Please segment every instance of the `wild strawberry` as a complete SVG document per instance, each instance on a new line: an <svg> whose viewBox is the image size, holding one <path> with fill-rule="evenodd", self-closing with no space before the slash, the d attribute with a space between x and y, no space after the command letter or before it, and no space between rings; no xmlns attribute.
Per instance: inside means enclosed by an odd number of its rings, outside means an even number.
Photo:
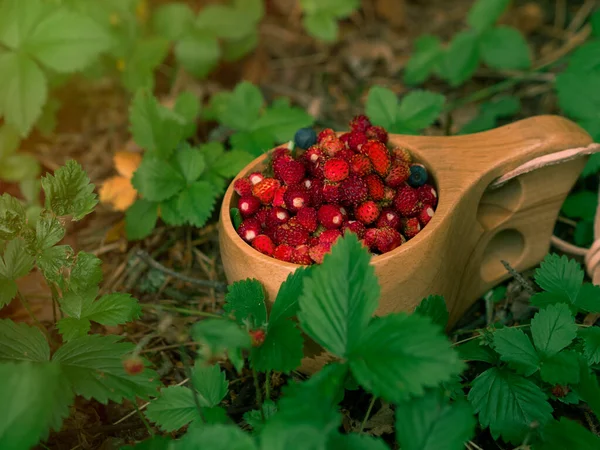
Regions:
<svg viewBox="0 0 600 450"><path fill-rule="evenodd" d="M307 166L307 170L310 175L313 179L324 179L323 166L324 168L324 158L318 162Z"/></svg>
<svg viewBox="0 0 600 450"><path fill-rule="evenodd" d="M384 194L385 186L383 182L379 176L375 174L370 174L364 178L368 188L368 194L370 198L375 201L379 201L384 198Z"/></svg>
<svg viewBox="0 0 600 450"><path fill-rule="evenodd" d="M428 178L428 174L426 168L421 164L412 164L410 167L410 175L408 179L408 184L413 187L417 188L423 185L427 182Z"/></svg>
<svg viewBox="0 0 600 450"><path fill-rule="evenodd" d="M252 195L246 195L241 197L238 201L238 208L243 217L248 217L253 215L261 208L261 201L256 197Z"/></svg>
<svg viewBox="0 0 600 450"><path fill-rule="evenodd" d="M406 185L397 190L397 192L394 201L394 206L401 216L408 217L415 217L419 212L421 208L421 204L416 189Z"/></svg>
<svg viewBox="0 0 600 450"><path fill-rule="evenodd" d="M305 176L306 170L303 164L296 160L288 161L281 165L279 172L279 178L287 185L294 185L301 182Z"/></svg>
<svg viewBox="0 0 600 450"><path fill-rule="evenodd" d="M261 225L259 221L255 218L248 218L243 221L237 231L241 238L248 242L252 242L257 236L261 234Z"/></svg>
<svg viewBox="0 0 600 450"><path fill-rule="evenodd" d="M331 251L331 246L324 244L319 244L309 248L309 256L315 263L320 264L323 262L325 255Z"/></svg>
<svg viewBox="0 0 600 450"><path fill-rule="evenodd" d="M258 210L254 216L255 219L260 223L261 227L266 227L269 221L269 215L271 212L272 208L268 206L264 206Z"/></svg>
<svg viewBox="0 0 600 450"><path fill-rule="evenodd" d="M295 146L303 149L307 149L313 145L317 142L317 136L315 131L311 128L302 128L297 131L294 136L294 140Z"/></svg>
<svg viewBox="0 0 600 450"><path fill-rule="evenodd" d="M339 136L340 141L341 141L347 146L348 146L348 142L350 134L351 133L345 133Z"/></svg>
<svg viewBox="0 0 600 450"><path fill-rule="evenodd" d="M422 226L423 226L427 225L432 218L434 214L434 208L429 205L425 204L422 208L418 216L418 219Z"/></svg>
<svg viewBox="0 0 600 450"><path fill-rule="evenodd" d="M418 193L419 198L423 204L429 204L434 208L437 206L438 200L437 192L433 186L428 184L426 184L416 189Z"/></svg>
<svg viewBox="0 0 600 450"><path fill-rule="evenodd" d="M367 200L369 192L368 186L364 179L354 175L350 175L347 179L341 182L340 187L340 199L342 204L346 206L356 206Z"/></svg>
<svg viewBox="0 0 600 450"><path fill-rule="evenodd" d="M354 130L350 133L348 139L348 146L352 151L358 152L362 146L368 141L367 135L363 132Z"/></svg>
<svg viewBox="0 0 600 450"><path fill-rule="evenodd" d="M289 262L293 261L292 260L292 256L294 251L294 247L291 246L286 244L283 244L276 247L273 254L273 257L282 261Z"/></svg>
<svg viewBox="0 0 600 450"><path fill-rule="evenodd" d="M251 343L252 347L259 347L264 343L266 336L266 334L264 330L260 329L255 329L257 330L251 330L248 332L250 336L251 340Z"/></svg>
<svg viewBox="0 0 600 450"><path fill-rule="evenodd" d="M309 249L308 245L304 245L300 245L295 248L292 257L292 262L296 264L303 265L308 265L313 264L309 254Z"/></svg>
<svg viewBox="0 0 600 450"><path fill-rule="evenodd" d="M349 171L349 166L347 162L339 158L331 158L325 162L324 169L324 174L326 179L334 182L341 181L348 177Z"/></svg>
<svg viewBox="0 0 600 450"><path fill-rule="evenodd" d="M275 207L281 207L285 206L284 195L288 188L288 186L280 186L275 192L272 204Z"/></svg>
<svg viewBox="0 0 600 450"><path fill-rule="evenodd" d="M274 197L276 191L281 185L279 181L273 178L266 178L254 185L252 194L259 199L263 204L269 204L273 201Z"/></svg>
<svg viewBox="0 0 600 450"><path fill-rule="evenodd" d="M401 220L399 214L391 208L386 208L382 210L380 215L376 223L377 228L381 228L388 227L398 229L401 223Z"/></svg>
<svg viewBox="0 0 600 450"><path fill-rule="evenodd" d="M369 158L362 154L355 154L350 161L350 168L352 172L361 177L368 175L372 170L372 166Z"/></svg>
<svg viewBox="0 0 600 450"><path fill-rule="evenodd" d="M339 207L331 204L327 204L320 207L318 211L318 219L321 224L327 229L333 229L340 228L343 222L343 216L341 212Z"/></svg>
<svg viewBox="0 0 600 450"><path fill-rule="evenodd" d="M291 152L287 146L281 146L273 150L271 157L271 159L273 162L280 159L284 161L288 161L293 160L291 153Z"/></svg>
<svg viewBox="0 0 600 450"><path fill-rule="evenodd" d="M333 137L334 138L328 138L323 141L321 145L325 153L331 157L335 156L339 152L345 148L345 144L337 138Z"/></svg>
<svg viewBox="0 0 600 450"><path fill-rule="evenodd" d="M319 133L317 137L317 142L320 143L325 140L325 139L334 136L335 138L335 133L333 129L329 128L326 128L319 132Z"/></svg>
<svg viewBox="0 0 600 450"><path fill-rule="evenodd" d="M321 160L323 159L324 155L323 151L321 147L317 145L313 145L304 153L303 158L308 162L306 163L316 164Z"/></svg>
<svg viewBox="0 0 600 450"><path fill-rule="evenodd" d="M421 230L421 226L418 218L414 217L412 218L402 219L402 232L404 236L408 239L410 239L417 235Z"/></svg>
<svg viewBox="0 0 600 450"><path fill-rule="evenodd" d="M378 219L380 212L378 205L373 201L366 201L359 206L356 210L355 213L356 218L364 224L367 225L373 223Z"/></svg>
<svg viewBox="0 0 600 450"><path fill-rule="evenodd" d="M270 211L268 215L266 224L270 227L274 227L278 225L281 225L288 222L290 218L289 212L285 209L281 207L273 207Z"/></svg>
<svg viewBox="0 0 600 450"><path fill-rule="evenodd" d="M306 244L310 247L308 248L313 247L320 244L319 238L316 236L311 236Z"/></svg>
<svg viewBox="0 0 600 450"><path fill-rule="evenodd" d="M309 191L299 186L292 186L285 192L284 197L285 204L288 210L295 212L306 206L310 206L311 202Z"/></svg>
<svg viewBox="0 0 600 450"><path fill-rule="evenodd" d="M253 185L256 185L265 179L265 177L262 173L258 172L252 172L248 177L248 178Z"/></svg>
<svg viewBox="0 0 600 450"><path fill-rule="evenodd" d="M264 254L272 257L275 249L275 246L271 238L263 234L264 235L258 235L252 242L252 247Z"/></svg>
<svg viewBox="0 0 600 450"><path fill-rule="evenodd" d="M137 356L132 356L123 360L122 364L124 369L127 374L132 376L137 375L143 372L145 367L144 368L144 363L141 357Z"/></svg>
<svg viewBox="0 0 600 450"><path fill-rule="evenodd" d="M314 232L316 229L318 224L317 217L317 212L314 208L310 207L304 207L299 210L296 216L298 222L305 228L310 232Z"/></svg>
<svg viewBox="0 0 600 450"><path fill-rule="evenodd" d="M275 242L279 245L283 244L287 244L295 247L296 246L304 244L308 241L309 235L308 230L296 222L292 222L291 218L286 224L276 227L274 233Z"/></svg>
<svg viewBox="0 0 600 450"><path fill-rule="evenodd" d="M311 187L312 189L313 182L310 178L306 178L299 183L301 185L306 189L310 191Z"/></svg>
<svg viewBox="0 0 600 450"><path fill-rule="evenodd" d="M570 391L571 390L569 386L556 384L552 387L551 391L552 395L553 395L558 398L564 398Z"/></svg>
<svg viewBox="0 0 600 450"><path fill-rule="evenodd" d="M337 159L338 158L342 159L345 161L349 163L352 158L355 154L353 151L348 148L344 148L335 155Z"/></svg>
<svg viewBox="0 0 600 450"><path fill-rule="evenodd" d="M340 200L340 184L326 181L323 186L322 192L323 198L326 203L338 203Z"/></svg>
<svg viewBox="0 0 600 450"><path fill-rule="evenodd" d="M386 253L398 247L402 244L402 235L396 230L390 227L384 227L379 229L376 238L376 242L375 244L380 253Z"/></svg>
<svg viewBox="0 0 600 450"><path fill-rule="evenodd" d="M374 171L384 178L387 175L391 166L391 158L388 150L385 144L375 140L371 140L362 146L361 152L367 155L371 161Z"/></svg>
<svg viewBox="0 0 600 450"><path fill-rule="evenodd" d="M247 178L238 178L234 183L234 189L237 194L241 196L251 195L252 193L252 189L253 185L251 181Z"/></svg>
<svg viewBox="0 0 600 450"><path fill-rule="evenodd" d="M370 126L366 131L366 136L370 139L374 139L379 141L385 144L388 142L388 134L386 130L382 127L380 126Z"/></svg>
<svg viewBox="0 0 600 450"><path fill-rule="evenodd" d="M380 233L380 229L376 228L369 228L368 230L367 228L363 239L364 244L371 250L373 251L377 249L377 245L378 237Z"/></svg>
<svg viewBox="0 0 600 450"><path fill-rule="evenodd" d="M318 179L313 179L315 180L311 180L311 185L309 189L309 193L311 197L311 205L317 208L322 205L323 201L324 201L323 196L323 191L324 185L323 181Z"/></svg>
<svg viewBox="0 0 600 450"><path fill-rule="evenodd" d="M357 115L350 121L350 125L353 131L359 131L364 132L372 125L370 121L367 116L363 115Z"/></svg>
<svg viewBox="0 0 600 450"><path fill-rule="evenodd" d="M412 156L409 151L408 149L398 147L394 147L391 151L392 156L395 161L398 161L403 162L410 165L412 162Z"/></svg>
<svg viewBox="0 0 600 450"><path fill-rule="evenodd" d="M410 169L408 165L401 162L399 163L394 163L389 173L385 179L386 184L392 188L396 188L405 183L408 179L410 175Z"/></svg>
<svg viewBox="0 0 600 450"><path fill-rule="evenodd" d="M341 231L337 229L332 229L330 230L326 230L322 232L319 236L319 243L327 245L333 245L339 237L343 236L342 235Z"/></svg>
<svg viewBox="0 0 600 450"><path fill-rule="evenodd" d="M396 190L388 186L385 186L384 191L383 199L380 202L382 206L388 206L392 205L396 195Z"/></svg>
<svg viewBox="0 0 600 450"><path fill-rule="evenodd" d="M343 233L346 234L346 232L351 232L355 233L358 237L360 239L364 238L364 237L366 230L365 226L359 221L353 220L352 220L345 223L344 224L342 228Z"/></svg>

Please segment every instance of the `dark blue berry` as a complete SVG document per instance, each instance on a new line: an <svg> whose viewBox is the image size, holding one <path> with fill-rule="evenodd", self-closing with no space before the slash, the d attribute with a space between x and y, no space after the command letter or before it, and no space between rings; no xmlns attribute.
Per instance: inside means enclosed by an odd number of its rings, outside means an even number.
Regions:
<svg viewBox="0 0 600 450"><path fill-rule="evenodd" d="M316 144L317 142L317 135L315 131L311 128L301 128L295 133L294 140L295 146L303 149L307 149Z"/></svg>
<svg viewBox="0 0 600 450"><path fill-rule="evenodd" d="M419 187L425 184L428 179L428 175L427 171L423 165L417 164L413 164L410 168L410 175L408 180L408 184L413 187Z"/></svg>

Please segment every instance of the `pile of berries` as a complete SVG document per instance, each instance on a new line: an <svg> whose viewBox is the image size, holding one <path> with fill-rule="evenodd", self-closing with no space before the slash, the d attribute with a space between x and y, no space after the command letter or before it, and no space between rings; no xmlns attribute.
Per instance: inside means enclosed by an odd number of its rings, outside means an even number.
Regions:
<svg viewBox="0 0 600 450"><path fill-rule="evenodd" d="M348 232L354 232L374 254L382 254L393 250L418 234L433 216L437 203L437 193L433 186L427 183L428 175L424 165L413 163L410 152L401 148L388 148L388 134L384 128L372 125L366 116L360 115L350 121L351 131L338 137L332 129L325 129L317 135L311 128L300 129L294 137L295 147L293 153L286 146L273 150L268 169L236 180L234 188L239 196L237 206L244 219L237 231L241 238L263 253L283 261L304 265L321 262L337 238Z"/></svg>

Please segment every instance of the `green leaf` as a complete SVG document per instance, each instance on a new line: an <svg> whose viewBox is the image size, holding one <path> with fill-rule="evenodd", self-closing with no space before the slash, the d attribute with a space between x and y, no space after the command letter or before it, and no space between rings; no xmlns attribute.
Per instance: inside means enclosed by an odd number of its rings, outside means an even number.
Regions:
<svg viewBox="0 0 600 450"><path fill-rule="evenodd" d="M231 39L240 39L251 33L255 25L253 21L249 20L243 10L224 5L209 5L202 8L196 19L196 27L210 35L220 38Z"/></svg>
<svg viewBox="0 0 600 450"><path fill-rule="evenodd" d="M309 267L300 267L288 276L280 288L271 309L269 317L269 326L274 326L286 320L295 316L299 308L299 299L302 293L304 281L312 272L313 268Z"/></svg>
<svg viewBox="0 0 600 450"><path fill-rule="evenodd" d="M180 172L167 162L151 155L147 155L143 159L138 168L133 175L132 180L132 184L141 195L147 200L154 202L159 202L167 199L175 195L183 189L186 183L184 178Z"/></svg>
<svg viewBox="0 0 600 450"><path fill-rule="evenodd" d="M222 372L219 365L207 365L201 362L196 362L193 371L192 378L192 382L197 392L199 404L203 407L213 407L219 405L228 393L228 383L226 379L225 372Z"/></svg>
<svg viewBox="0 0 600 450"><path fill-rule="evenodd" d="M413 399L397 405L396 421L396 437L403 450L462 450L465 444L474 434L476 422L469 404L463 401L457 402L451 405L444 398L439 390L431 390L422 397Z"/></svg>
<svg viewBox="0 0 600 450"><path fill-rule="evenodd" d="M252 52L257 46L259 42L259 37L260 37L258 28L254 28L250 34L238 39L226 40L222 42L222 57L225 62L233 62L238 60Z"/></svg>
<svg viewBox="0 0 600 450"><path fill-rule="evenodd" d="M15 280L28 274L33 267L34 259L26 250L25 242L20 238L15 238L7 243L4 253L3 258L0 258L0 275L4 276L5 278Z"/></svg>
<svg viewBox="0 0 600 450"><path fill-rule="evenodd" d="M42 107L47 100L47 79L35 61L22 53L5 52L0 54L0 72L3 78L3 82L0 86L0 111L4 116L5 122L16 127L19 131L22 137L27 137L33 125L40 116L42 111Z"/></svg>
<svg viewBox="0 0 600 450"><path fill-rule="evenodd" d="M35 248L39 250L44 250L49 248L61 241L65 235L65 229L57 217L47 211L46 211L41 214L39 219L36 224L36 229Z"/></svg>
<svg viewBox="0 0 600 450"><path fill-rule="evenodd" d="M300 331L297 327L295 323L290 320L282 320L273 325L269 324L264 342L258 347L252 349L250 355L250 360L254 369L261 372L265 372L270 370L279 372L288 373L298 368L303 357L303 339Z"/></svg>
<svg viewBox="0 0 600 450"><path fill-rule="evenodd" d="M71 270L70 281L69 288L76 292L81 292L97 286L101 281L103 276L102 269L102 261L94 255L83 251L81 251L77 254L77 258Z"/></svg>
<svg viewBox="0 0 600 450"><path fill-rule="evenodd" d="M510 0L476 0L476 1L469 11L467 18L468 25L480 33L493 26L500 17L508 5Z"/></svg>
<svg viewBox="0 0 600 450"><path fill-rule="evenodd" d="M596 72L600 71L600 58L596 55L600 54L600 40L592 40L587 42L575 49L569 59L568 66L569 71L582 73L591 72Z"/></svg>
<svg viewBox="0 0 600 450"><path fill-rule="evenodd" d="M152 17L152 25L154 30L158 33L173 41L177 40L190 30L193 25L193 20L194 14L188 5L183 3L174 2L161 5L154 10Z"/></svg>
<svg viewBox="0 0 600 450"><path fill-rule="evenodd" d="M175 52L176 58L183 68L191 74L201 79L207 76L217 65L221 53L218 41L214 36L209 35L195 31L188 33L180 40L175 44Z"/></svg>
<svg viewBox="0 0 600 450"><path fill-rule="evenodd" d="M42 332L36 327L31 327L25 324L17 324L9 319L0 319L0 362L23 361L42 362L50 360L50 349L46 339Z"/></svg>
<svg viewBox="0 0 600 450"><path fill-rule="evenodd" d="M584 190L568 196L562 207L562 212L568 217L577 219L580 218L593 220L595 211L598 206L598 194L588 190Z"/></svg>
<svg viewBox="0 0 600 450"><path fill-rule="evenodd" d="M445 328L448 322L449 314L444 297L439 295L431 295L426 298L424 298L416 308L414 312L423 316L430 318L433 323Z"/></svg>
<svg viewBox="0 0 600 450"><path fill-rule="evenodd" d="M159 104L156 98L143 91L139 91L134 98L130 111L131 132L136 143L147 151L151 156L155 156L166 159L170 156L182 139L183 131L185 125L182 117Z"/></svg>
<svg viewBox="0 0 600 450"><path fill-rule="evenodd" d="M61 309L64 313L74 318L79 319L85 317L85 312L95 299L98 293L98 285L93 285L84 291L72 291L68 290L64 292L61 299L59 300Z"/></svg>
<svg viewBox="0 0 600 450"><path fill-rule="evenodd" d="M562 257L555 254L550 254L544 259L535 273L535 281L541 288L550 293L564 296L573 302L576 298L583 281L584 273L579 264L575 260L567 258L564 254Z"/></svg>
<svg viewBox="0 0 600 450"><path fill-rule="evenodd" d="M251 426L254 432L254 433L258 433L264 428L263 414L266 421L277 412L277 407L274 402L270 400L266 400L262 405L262 415L260 410L252 410L247 412L243 414L243 418L247 424Z"/></svg>
<svg viewBox="0 0 600 450"><path fill-rule="evenodd" d="M20 134L18 129L8 124L4 123L0 127L0 161L4 161L9 156L16 152L21 142Z"/></svg>
<svg viewBox="0 0 600 450"><path fill-rule="evenodd" d="M389 450L389 448L383 440L364 434L359 434L353 433L351 434L341 434L330 436L328 444L328 448L340 450Z"/></svg>
<svg viewBox="0 0 600 450"><path fill-rule="evenodd" d="M33 31L44 11L40 0L32 0L24 4L18 0L4 0L0 6L0 41L11 48L17 48L21 46L26 39Z"/></svg>
<svg viewBox="0 0 600 450"><path fill-rule="evenodd" d="M495 364L499 362L498 354L494 351L480 338L474 339L460 345L457 348L461 360L466 361L480 361Z"/></svg>
<svg viewBox="0 0 600 450"><path fill-rule="evenodd" d="M500 358L511 366L515 370L529 377L538 370L540 364L540 360L529 338L521 329L507 327L497 330L494 334L494 342L495 350L500 354Z"/></svg>
<svg viewBox="0 0 600 450"><path fill-rule="evenodd" d="M410 85L414 85L422 83L427 80L435 68L442 56L442 48L441 43L438 37L431 35L423 35L415 40L415 49L405 67L404 76L404 82Z"/></svg>
<svg viewBox="0 0 600 450"><path fill-rule="evenodd" d="M600 37L600 12L597 10L592 14L590 18L590 22L592 29L592 35L597 36L595 37Z"/></svg>
<svg viewBox="0 0 600 450"><path fill-rule="evenodd" d="M319 344L337 356L346 358L360 344L363 333L378 305L380 290L373 266L369 264L371 257L368 251L353 233L336 241L330 253L326 255L322 264L305 279L303 293L299 300L300 308L298 319L304 331Z"/></svg>
<svg viewBox="0 0 600 450"><path fill-rule="evenodd" d="M181 116L186 123L184 129L183 138L190 138L196 133L197 125L196 121L200 114L201 106L199 100L192 92L187 91L181 93L177 98L174 106L173 111Z"/></svg>
<svg viewBox="0 0 600 450"><path fill-rule="evenodd" d="M14 280L7 279L0 275L0 308L10 303L17 295L18 287Z"/></svg>
<svg viewBox="0 0 600 450"><path fill-rule="evenodd" d="M160 217L166 224L174 226L181 226L185 224L185 220L180 213L178 207L178 197L173 197L159 204L160 212Z"/></svg>
<svg viewBox="0 0 600 450"><path fill-rule="evenodd" d="M27 449L32 448L42 440L47 439L51 427L58 432L62 424L63 419L69 414L69 408L73 400L73 394L64 380L60 366L53 363L34 364L30 363L0 363L0 375L2 382L0 389L0 401L3 406L0 416L0 449Z"/></svg>
<svg viewBox="0 0 600 450"><path fill-rule="evenodd" d="M136 299L129 294L125 293L111 293L103 296L89 306L84 312L84 317L98 323L109 326L115 326L138 319L141 315L141 307Z"/></svg>
<svg viewBox="0 0 600 450"><path fill-rule="evenodd" d="M542 360L540 372L542 380L553 385L559 384L562 385L573 385L579 383L579 367L578 354L571 351L563 351Z"/></svg>
<svg viewBox="0 0 600 450"><path fill-rule="evenodd" d="M535 422L543 425L552 418L552 408L548 402L545 395L539 387L532 382L508 370L494 367L485 371L474 380L468 398L479 417L479 421L482 427L489 427L493 438L497 440L500 436L513 442L516 433L519 428L525 430Z"/></svg>
<svg viewBox="0 0 600 450"><path fill-rule="evenodd" d="M190 146L189 144L185 143L175 152L175 163L177 168L187 183L192 183L197 180L205 169L205 162L204 157L199 149Z"/></svg>
<svg viewBox="0 0 600 450"><path fill-rule="evenodd" d="M365 109L367 115L374 125L384 126L384 128L388 128L396 122L396 118L398 107L398 102L396 94L389 89L378 86L375 86L370 89L367 97Z"/></svg>
<svg viewBox="0 0 600 450"><path fill-rule="evenodd" d="M591 327L579 330L579 336L583 339L584 345L584 352L589 364L596 364L600 363L600 327Z"/></svg>
<svg viewBox="0 0 600 450"><path fill-rule="evenodd" d="M544 442L535 446L535 450L562 450L570 448L584 450L592 450L600 448L600 438L576 422L570 420L565 417L561 417L559 421L554 420L548 423L543 431L544 437Z"/></svg>
<svg viewBox="0 0 600 450"><path fill-rule="evenodd" d="M580 396L582 400L586 402L597 418L600 418L600 387L598 382L598 378L595 372L592 372L588 366L584 358L580 358L580 383L577 388L577 392Z"/></svg>
<svg viewBox="0 0 600 450"><path fill-rule="evenodd" d="M6 193L5 193L0 196L0 240L10 240L17 236L25 225L25 211L21 202L20 202L15 198Z"/></svg>
<svg viewBox="0 0 600 450"><path fill-rule="evenodd" d="M574 305L581 310L588 312L596 313L600 312L600 286L595 285L591 283L584 283L579 291L575 300Z"/></svg>
<svg viewBox="0 0 600 450"><path fill-rule="evenodd" d="M263 106L264 100L261 92L258 87L249 82L241 82L234 89L228 99L227 106L219 118L222 124L234 130L243 131L251 130L253 125L256 121Z"/></svg>
<svg viewBox="0 0 600 450"><path fill-rule="evenodd" d="M164 432L171 432L177 430L194 421L203 421L194 400L194 392L189 388L181 386L169 386L161 390L159 397L148 405L145 414L148 419L157 424Z"/></svg>
<svg viewBox="0 0 600 450"><path fill-rule="evenodd" d="M181 192L178 198L178 208L181 215L192 225L198 227L202 227L211 216L216 200L218 194L210 183L206 181L196 181Z"/></svg>
<svg viewBox="0 0 600 450"><path fill-rule="evenodd" d="M73 160L68 160L66 164L55 171L54 175L48 174L42 178L41 183L46 197L45 202L46 208L51 210L58 216L72 215L75 221L81 220L85 216L93 211L98 202L97 196L94 192L95 186L89 182L90 180L80 164Z"/></svg>
<svg viewBox="0 0 600 450"><path fill-rule="evenodd" d="M267 108L263 115L259 117L253 125L252 130L253 134L260 133L268 134L272 140L279 144L290 140L296 131L300 128L312 126L315 119L303 109L286 105L277 105L273 104L271 107ZM236 146L236 148L241 148L248 151L245 147Z"/></svg>
<svg viewBox="0 0 600 450"><path fill-rule="evenodd" d="M354 350L348 356L352 373L360 384L373 394L388 401L397 402L405 400L412 395L423 395L425 387L433 387L459 373L464 369L464 364L459 359L458 353L450 347L450 344L439 328L429 320L418 315L408 315L399 313L373 319Z"/></svg>
<svg viewBox="0 0 600 450"><path fill-rule="evenodd" d="M56 246L43 250L37 258L36 262L38 267L42 272L43 276L48 280L56 283L60 285L63 283L63 268L69 265L73 256L73 250L68 246L62 245L60 246Z"/></svg>
<svg viewBox="0 0 600 450"><path fill-rule="evenodd" d="M302 22L305 29L312 36L326 42L333 42L337 39L339 27L336 18L325 13L318 13L316 14L308 14L303 17Z"/></svg>
<svg viewBox="0 0 600 450"><path fill-rule="evenodd" d="M236 148L243 148L254 156L258 156L269 150L273 147L274 143L273 137L269 131L270 130L260 130L249 132L240 132L233 134L230 138L231 145Z"/></svg>
<svg viewBox="0 0 600 450"><path fill-rule="evenodd" d="M576 336L577 332L577 327L571 314L567 306L563 304L551 305L538 312L531 321L531 331L534 343L541 355L549 357L557 353L571 343Z"/></svg>
<svg viewBox="0 0 600 450"><path fill-rule="evenodd" d="M461 129L459 134L469 134L488 130L496 127L499 118L510 117L517 113L520 107L520 102L517 97L509 96L504 96L492 101L483 103L480 107L478 115Z"/></svg>
<svg viewBox="0 0 600 450"><path fill-rule="evenodd" d="M231 151L224 152L222 156L212 165L211 170L215 172L219 175L225 178L233 178L254 159L254 156L246 151L240 150L229 150Z"/></svg>
<svg viewBox="0 0 600 450"><path fill-rule="evenodd" d="M593 243L594 239L594 224L592 220L588 219L585 219L580 221L576 224L573 237L576 245L583 247L589 247Z"/></svg>
<svg viewBox="0 0 600 450"><path fill-rule="evenodd" d="M478 42L479 38L477 34L471 31L463 31L456 34L451 41L449 46L441 60L441 65L440 74L446 79L452 87L456 87L462 84L472 76L479 64L479 53Z"/></svg>
<svg viewBox="0 0 600 450"><path fill-rule="evenodd" d="M236 426L232 425L212 424L212 425L193 427L186 434L179 442L178 449L185 450L192 449L205 448L213 450L258 450L251 437Z"/></svg>
<svg viewBox="0 0 600 450"><path fill-rule="evenodd" d="M124 64L124 69L121 76L121 82L126 89L133 94L137 93L140 89L144 89L150 92L154 90L154 72L159 65L164 61L169 51L169 40L156 36L151 36L144 38L137 38L131 52L122 60Z"/></svg>
<svg viewBox="0 0 600 450"><path fill-rule="evenodd" d="M211 356L222 356L227 352L230 358L240 350L250 348L251 342L249 334L240 328L237 323L229 320L221 319L205 319L192 326L192 335L195 341L207 347L210 354L207 358Z"/></svg>
<svg viewBox="0 0 600 450"><path fill-rule="evenodd" d="M92 19L81 14L71 12L64 8L58 8L49 14L44 16L24 42L24 49L50 69L60 73L78 71L84 69L102 52L108 49L111 44L110 36Z"/></svg>
<svg viewBox="0 0 600 450"><path fill-rule="evenodd" d="M587 177L596 173L600 172L600 153L591 154L582 172L582 177Z"/></svg>
<svg viewBox="0 0 600 450"><path fill-rule="evenodd" d="M401 101L397 108L395 129L399 126L403 129L414 131L418 131L431 125L438 117L442 111L445 103L445 98L443 95L427 91L413 91L406 95Z"/></svg>
<svg viewBox="0 0 600 450"><path fill-rule="evenodd" d="M559 74L556 79L555 86L557 92L559 105L565 114L570 117L576 119L584 119L591 118L597 121L597 112L600 107L600 93L595 88L600 82L600 73L575 73L566 71Z"/></svg>
<svg viewBox="0 0 600 450"><path fill-rule="evenodd" d="M176 442L170 438L165 437L157 435L154 435L154 437L140 442L132 446L124 446L119 450L175 450L174 444Z"/></svg>
<svg viewBox="0 0 600 450"><path fill-rule="evenodd" d="M40 171L40 166L38 161L34 156L27 153L20 152L16 154L9 155L2 160L2 165L0 168L0 177L5 180L11 182L16 182L37 177Z"/></svg>
<svg viewBox="0 0 600 450"><path fill-rule="evenodd" d="M142 239L150 235L154 228L158 217L158 204L156 203L141 199L139 199L126 211L125 218L126 222L125 227L127 238L129 240L137 240Z"/></svg>
<svg viewBox="0 0 600 450"><path fill-rule="evenodd" d="M265 8L262 0L233 0L233 4L236 9L243 12L247 20L254 22L260 21L263 17L265 13Z"/></svg>
<svg viewBox="0 0 600 450"><path fill-rule="evenodd" d="M224 310L234 315L237 322L243 326L246 324L252 329L260 328L267 323L267 313L265 303L265 296L262 284L257 279L247 279L236 282L228 286L228 293L225 300Z"/></svg>
<svg viewBox="0 0 600 450"><path fill-rule="evenodd" d="M89 320L84 318L85 319L70 317L66 317L61 319L57 322L57 327L59 331L62 336L64 341L71 341L74 339L82 337L87 335L91 328L91 324Z"/></svg>
<svg viewBox="0 0 600 450"><path fill-rule="evenodd" d="M528 69L531 65L531 54L527 42L521 33L515 29L507 26L500 26L486 31L482 36L480 43L480 51L482 59L488 67L501 70L511 70Z"/></svg>
<svg viewBox="0 0 600 450"><path fill-rule="evenodd" d="M305 449L316 450L326 450L327 434L315 427L310 425L299 423L284 424L279 422L271 423L266 424L260 435L261 449L268 450L301 450Z"/></svg>
<svg viewBox="0 0 600 450"><path fill-rule="evenodd" d="M130 375L126 373L122 365L122 359L134 350L134 344L126 342L119 342L123 337L112 335L103 336L97 335L89 335L72 340L60 347L53 356L52 360L61 363L64 377L68 380L76 394L88 399L93 398L105 405L109 400L120 402L124 399L132 400L137 396L145 399L150 395L155 395L159 376L153 371L147 368L139 375Z"/></svg>

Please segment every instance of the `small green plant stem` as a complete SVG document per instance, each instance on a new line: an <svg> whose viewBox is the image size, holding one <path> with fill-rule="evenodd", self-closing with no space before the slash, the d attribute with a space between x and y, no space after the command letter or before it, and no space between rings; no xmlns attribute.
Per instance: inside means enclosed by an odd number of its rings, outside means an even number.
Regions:
<svg viewBox="0 0 600 450"><path fill-rule="evenodd" d="M143 414L138 406L136 401L134 400L133 402L135 410L140 417L142 421L150 436L154 436L155 435L154 431Z"/></svg>
<svg viewBox="0 0 600 450"><path fill-rule="evenodd" d="M37 318L34 314L28 302L19 290L17 290L17 295L21 303L28 313L31 318L44 334L48 340L52 345L56 345L56 342L55 342L46 328Z"/></svg>
<svg viewBox="0 0 600 450"><path fill-rule="evenodd" d="M372 396L372 398L366 413L361 424L360 428L359 433L362 433L367 422L369 418L377 398L376 396Z"/></svg>
<svg viewBox="0 0 600 450"><path fill-rule="evenodd" d="M271 399L270 386L271 372L270 370L266 372L265 379L265 400L269 400Z"/></svg>
<svg viewBox="0 0 600 450"><path fill-rule="evenodd" d="M59 296L58 291L55 284L53 282L49 282L48 284L51 290L52 299L53 307L53 318L55 325L58 320L57 317L57 307L60 312L62 318L64 317L60 308L58 308L59 300Z"/></svg>
<svg viewBox="0 0 600 450"><path fill-rule="evenodd" d="M255 389L256 393L256 401L261 414L261 418L264 423L266 419L263 408L263 403L262 390L259 383L258 374L254 368L253 367L252 371L254 382Z"/></svg>
<svg viewBox="0 0 600 450"><path fill-rule="evenodd" d="M176 312L193 316L197 316L215 318L222 319L223 317L219 315L202 311L195 310L184 308L165 305L151 304L142 304L142 308L147 309L159 309L159 310Z"/></svg>

